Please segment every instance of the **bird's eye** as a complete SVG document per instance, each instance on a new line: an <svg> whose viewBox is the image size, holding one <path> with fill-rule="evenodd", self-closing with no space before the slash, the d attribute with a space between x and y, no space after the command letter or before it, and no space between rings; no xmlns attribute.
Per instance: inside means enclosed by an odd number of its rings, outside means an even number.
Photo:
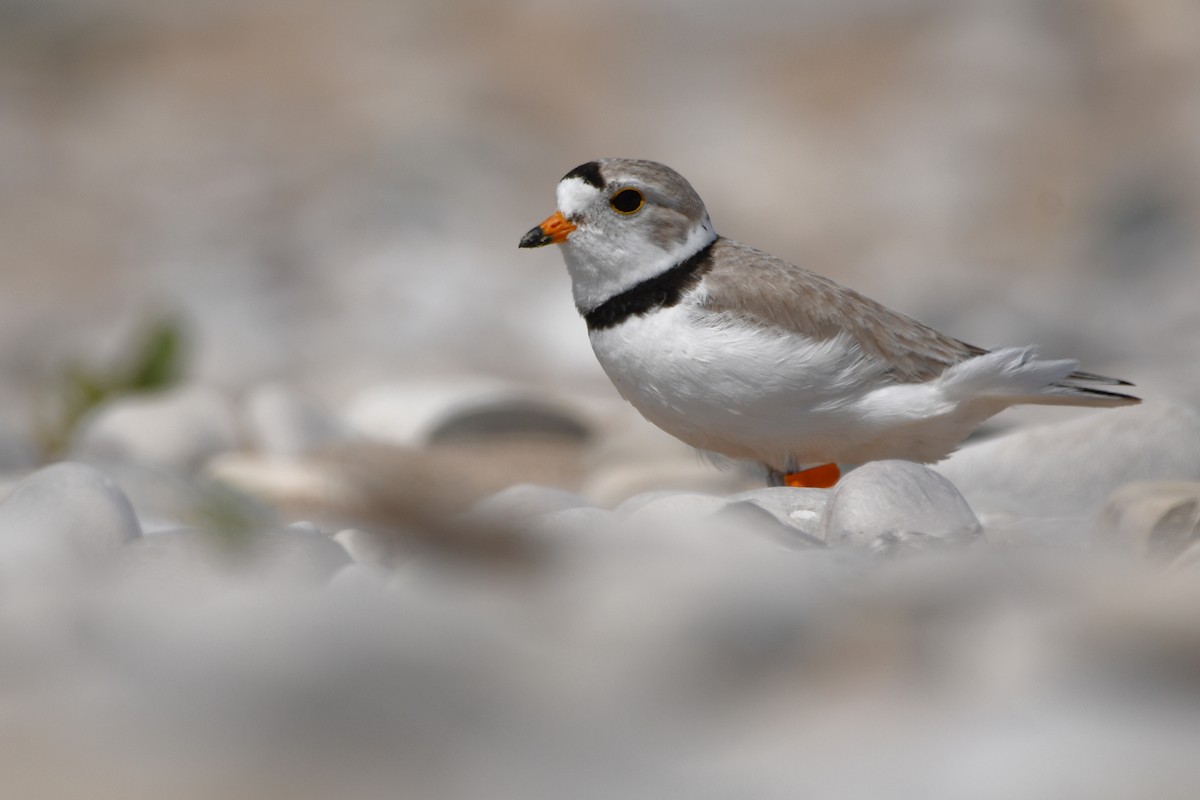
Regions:
<svg viewBox="0 0 1200 800"><path fill-rule="evenodd" d="M635 213L644 205L645 201L644 197L640 191L630 188L619 191L610 198L610 204L613 209L622 214L629 215Z"/></svg>

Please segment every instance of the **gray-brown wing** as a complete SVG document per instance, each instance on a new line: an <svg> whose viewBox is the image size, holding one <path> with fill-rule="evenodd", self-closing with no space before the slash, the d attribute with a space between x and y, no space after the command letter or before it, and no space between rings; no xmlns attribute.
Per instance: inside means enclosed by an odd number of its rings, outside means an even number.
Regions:
<svg viewBox="0 0 1200 800"><path fill-rule="evenodd" d="M822 342L842 332L854 338L865 353L891 364L890 375L899 383L922 382L936 377L951 365L988 352L948 336L819 275L732 240L720 238L713 247L714 268L704 278L708 290L707 309L738 315L764 325L777 325Z"/></svg>

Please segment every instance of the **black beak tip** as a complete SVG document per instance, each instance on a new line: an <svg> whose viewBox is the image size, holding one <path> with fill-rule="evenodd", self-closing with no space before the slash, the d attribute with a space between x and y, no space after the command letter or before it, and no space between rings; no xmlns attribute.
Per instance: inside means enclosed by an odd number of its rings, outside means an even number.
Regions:
<svg viewBox="0 0 1200 800"><path fill-rule="evenodd" d="M542 229L540 225L528 231L521 239L519 243L519 248L534 248L543 246L549 244L551 239Z"/></svg>

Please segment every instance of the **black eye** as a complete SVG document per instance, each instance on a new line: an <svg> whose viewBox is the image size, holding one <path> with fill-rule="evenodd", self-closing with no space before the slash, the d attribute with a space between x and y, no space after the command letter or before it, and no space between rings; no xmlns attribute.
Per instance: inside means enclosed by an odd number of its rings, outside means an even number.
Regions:
<svg viewBox="0 0 1200 800"><path fill-rule="evenodd" d="M643 206L645 201L643 195L637 189L622 189L610 198L610 204L613 209L623 214L633 214Z"/></svg>

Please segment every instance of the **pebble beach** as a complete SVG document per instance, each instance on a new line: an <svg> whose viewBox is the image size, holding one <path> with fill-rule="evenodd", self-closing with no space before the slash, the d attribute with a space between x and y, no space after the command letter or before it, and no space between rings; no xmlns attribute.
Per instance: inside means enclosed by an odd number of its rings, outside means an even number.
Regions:
<svg viewBox="0 0 1200 800"><path fill-rule="evenodd" d="M0 163L0 630L0 796L19 798L802 798L1193 798L1200 789L1200 203L1200 14L1185 2L1071 4L910 2L687 4L405 3L194 4L60 0L2 10ZM594 362L557 253L517 251L519 235L552 211L554 182L573 165L605 154L658 158L694 178L720 232L799 261L954 335L984 346L1027 345L1134 382L1142 405L1109 410L1019 408L994 419L943 462L850 464L833 489L771 488L754 468L717 464L650 425L618 397Z"/></svg>

